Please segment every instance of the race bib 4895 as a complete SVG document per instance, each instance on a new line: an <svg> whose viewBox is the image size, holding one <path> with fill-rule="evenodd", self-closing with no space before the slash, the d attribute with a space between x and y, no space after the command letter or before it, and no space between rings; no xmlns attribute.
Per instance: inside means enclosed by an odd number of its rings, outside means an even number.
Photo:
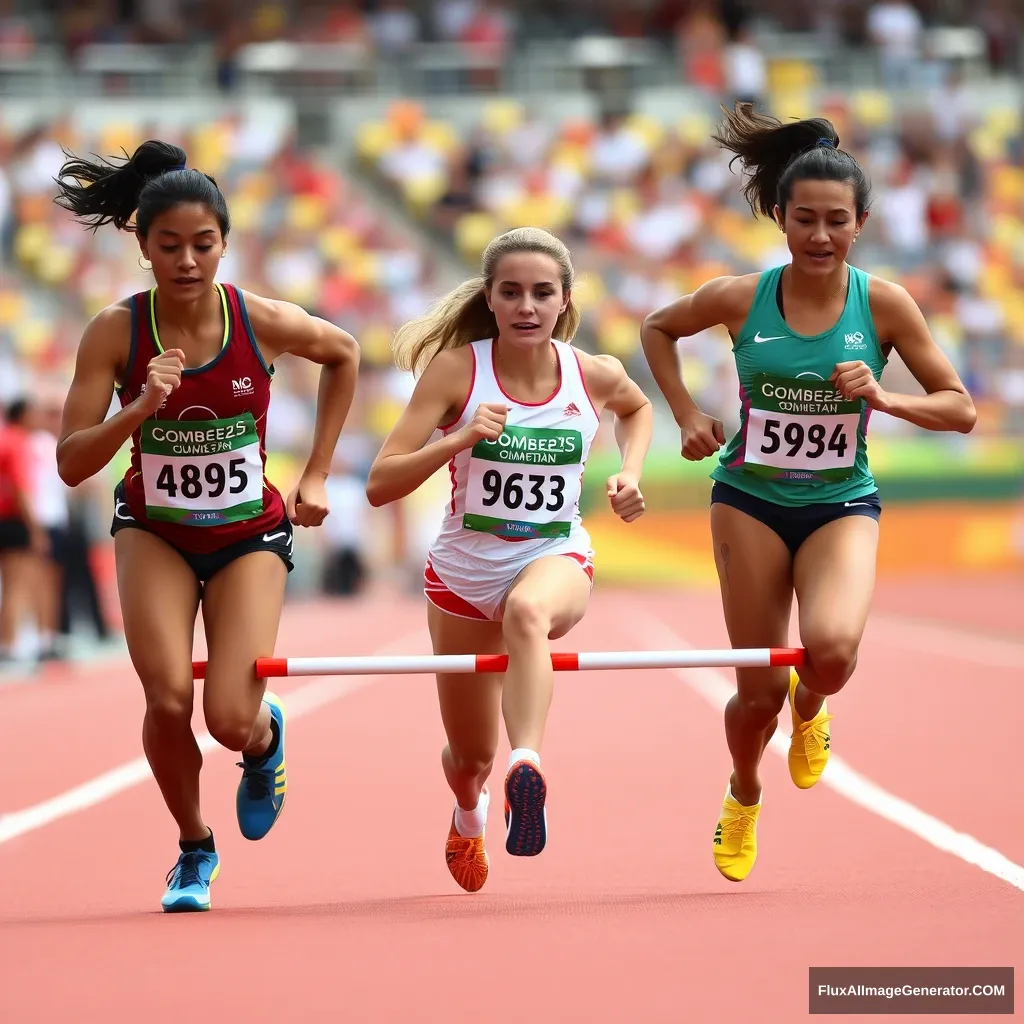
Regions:
<svg viewBox="0 0 1024 1024"><path fill-rule="evenodd" d="M204 421L144 421L141 434L141 463L148 518L193 526L214 526L254 518L263 511L263 469L258 435L252 415L247 413L237 417Z"/></svg>
<svg viewBox="0 0 1024 1024"><path fill-rule="evenodd" d="M861 416L861 400L847 401L826 381L784 378L761 374L754 379L748 415L744 468L752 473L773 478L831 481L845 480L852 475L858 447L857 434Z"/></svg>

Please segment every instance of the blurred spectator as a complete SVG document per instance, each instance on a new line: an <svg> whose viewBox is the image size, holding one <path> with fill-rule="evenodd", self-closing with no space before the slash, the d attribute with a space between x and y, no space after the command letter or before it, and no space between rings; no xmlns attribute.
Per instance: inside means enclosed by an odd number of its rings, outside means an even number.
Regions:
<svg viewBox="0 0 1024 1024"><path fill-rule="evenodd" d="M30 402L24 398L18 398L7 406L3 424L0 428L0 665L20 655L18 643L21 627L35 618L35 592L39 581L41 560L49 555L49 538L37 517L34 498L34 461L30 430Z"/></svg>
<svg viewBox="0 0 1024 1024"><path fill-rule="evenodd" d="M877 47L883 82L886 88L893 89L903 88L916 83L917 74L921 52L923 21L917 9L907 0L879 0L870 9L867 22L869 37Z"/></svg>
<svg viewBox="0 0 1024 1024"><path fill-rule="evenodd" d="M53 392L36 397L25 420L29 430L32 454L32 497L35 519L46 533L48 540L47 552L40 558L38 582L34 595L39 659L46 660L58 658L61 654L58 644L60 629L62 595L65 584L69 526L67 488L57 473L56 454L62 414L62 400Z"/></svg>

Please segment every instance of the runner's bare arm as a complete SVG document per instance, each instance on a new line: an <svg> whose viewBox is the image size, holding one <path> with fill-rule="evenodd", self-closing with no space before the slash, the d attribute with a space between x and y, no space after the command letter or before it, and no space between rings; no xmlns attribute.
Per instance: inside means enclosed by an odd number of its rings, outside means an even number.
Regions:
<svg viewBox="0 0 1024 1024"><path fill-rule="evenodd" d="M677 422L681 427L700 412L683 382L676 345L679 338L691 336L722 324L734 334L739 330L749 311L756 290L757 274L741 277L723 277L707 282L696 290L653 312L646 317L641 328L641 343L648 365Z"/></svg>
<svg viewBox="0 0 1024 1024"><path fill-rule="evenodd" d="M912 395L890 393L881 388L865 364L857 360L838 364L832 378L848 398L862 397L874 408L929 430L968 433L975 427L977 415L974 403L949 360L932 338L926 321L915 301L902 286L873 277L870 283L870 302L879 340L891 343L926 394Z"/></svg>
<svg viewBox="0 0 1024 1024"><path fill-rule="evenodd" d="M325 481L329 475L336 447L354 399L360 362L360 351L356 340L347 332L323 319L313 316L297 305L245 293L245 300L253 331L268 367L281 355L288 354L322 365L312 445L302 478L315 477Z"/></svg>
<svg viewBox="0 0 1024 1024"><path fill-rule="evenodd" d="M371 468L366 487L368 501L375 507L397 500L414 491L462 450L483 436L498 438L506 416L493 405L483 406L472 424L428 444L430 437L438 427L454 420L465 405L471 386L472 374L470 357L463 349L439 352L431 361L418 381L408 405L384 443ZM486 421L487 433L482 433Z"/></svg>
<svg viewBox="0 0 1024 1024"><path fill-rule="evenodd" d="M653 406L641 389L629 376L620 360L608 355L591 356L580 352L588 393L592 396L598 411L607 409L615 415L615 436L622 458L620 474L627 474L639 481L652 436L653 426Z"/></svg>
<svg viewBox="0 0 1024 1024"><path fill-rule="evenodd" d="M116 377L129 349L130 311L125 307L111 306L98 313L86 327L78 350L74 375L63 409L62 426L57 449L58 474L67 486L74 487L98 473L110 462L139 425L157 408L167 392L158 387L151 388L109 419L105 419L114 389ZM161 372L168 380L174 376L173 365L180 352L173 350L164 354L165 370Z"/></svg>

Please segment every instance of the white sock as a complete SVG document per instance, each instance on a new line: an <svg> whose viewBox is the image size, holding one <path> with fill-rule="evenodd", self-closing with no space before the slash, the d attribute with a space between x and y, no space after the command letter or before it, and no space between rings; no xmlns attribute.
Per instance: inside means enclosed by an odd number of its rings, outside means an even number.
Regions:
<svg viewBox="0 0 1024 1024"><path fill-rule="evenodd" d="M508 771L517 763L521 761L531 761L538 769L540 766L540 754L528 748L516 748L511 751L508 764Z"/></svg>
<svg viewBox="0 0 1024 1024"><path fill-rule="evenodd" d="M456 801L455 810L455 827L460 836L467 838L479 838L483 834L486 821L489 803L489 794L486 786L482 791L476 808L472 810L466 810L460 807Z"/></svg>

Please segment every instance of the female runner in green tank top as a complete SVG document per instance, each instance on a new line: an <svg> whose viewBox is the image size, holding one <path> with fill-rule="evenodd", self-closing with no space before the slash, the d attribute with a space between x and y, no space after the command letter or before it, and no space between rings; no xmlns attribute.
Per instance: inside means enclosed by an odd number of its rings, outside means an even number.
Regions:
<svg viewBox="0 0 1024 1024"><path fill-rule="evenodd" d="M801 669L737 669L737 692L725 708L725 731L734 766L712 844L716 866L725 877L740 882L753 868L762 789L757 769L789 694L793 727L788 766L795 785L808 789L820 778L829 757L831 717L824 698L838 692L852 675L873 592L880 506L866 452L868 418L875 409L930 430L969 432L977 421L974 405L951 364L932 339L921 311L904 288L851 267L845 260L867 218L871 188L854 158L838 148L840 140L828 120L810 119L784 125L742 103L727 116L714 141L735 154L750 176L743 191L753 210L775 220L785 234L793 262L759 274L715 279L645 318L641 337L647 360L681 430L683 458L699 462L723 449L712 475L711 530L727 628L734 647L786 646L793 594L798 601L800 640L809 656ZM677 340L718 325L729 329L741 390L740 428L727 445L722 423L698 409L682 381L675 349ZM895 350L926 393L916 396L888 393L878 383L889 354Z"/></svg>

